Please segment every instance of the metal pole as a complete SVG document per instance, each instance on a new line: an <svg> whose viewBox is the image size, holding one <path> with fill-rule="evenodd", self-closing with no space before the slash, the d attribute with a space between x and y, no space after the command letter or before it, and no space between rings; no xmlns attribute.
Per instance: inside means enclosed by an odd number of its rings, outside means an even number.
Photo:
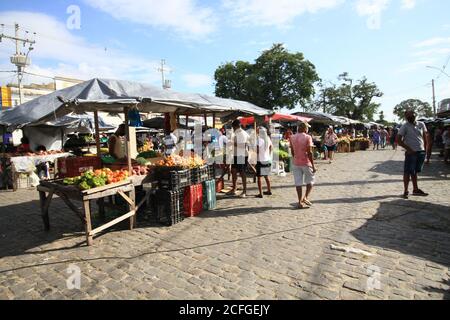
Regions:
<svg viewBox="0 0 450 320"><path fill-rule="evenodd" d="M435 90L435 81L436 80L432 79L432 86L433 102L433 110L434 118L436 118L436 107Z"/></svg>
<svg viewBox="0 0 450 320"><path fill-rule="evenodd" d="M126 152L128 168L130 176L132 175L132 171L131 152L130 134L129 125L129 121L128 112L130 108L128 107L124 107L125 119L125 123L126 143Z"/></svg>
<svg viewBox="0 0 450 320"><path fill-rule="evenodd" d="M19 100L19 105L23 104L22 103L22 99L21 76L21 68L18 64L17 67L17 74L18 82ZM19 33L18 35L19 30L19 26L16 22L15 27L15 35L16 41L15 39L16 49L16 55L19 55L19 40L18 42Z"/></svg>
<svg viewBox="0 0 450 320"><path fill-rule="evenodd" d="M100 140L99 123L98 112L96 109L94 112L94 117L95 133L95 137L97 153L97 157L99 157L101 156L100 145Z"/></svg>

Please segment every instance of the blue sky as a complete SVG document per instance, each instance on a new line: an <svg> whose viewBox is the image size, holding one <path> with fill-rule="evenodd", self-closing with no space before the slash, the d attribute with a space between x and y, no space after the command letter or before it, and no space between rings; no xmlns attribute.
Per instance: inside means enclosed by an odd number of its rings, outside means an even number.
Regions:
<svg viewBox="0 0 450 320"><path fill-rule="evenodd" d="M426 66L443 67L450 58L450 2L445 0L218 0L211 1L189 0L91 0L45 1L17 0L0 2L0 23L6 24L2 32L9 34L13 33L12 24L17 21L24 29L35 33L36 46L31 53L32 64L27 71L42 75L74 77L84 79L103 77L133 80L161 85L161 76L158 70L159 59L165 59L170 70L167 74L174 90L212 94L214 90L213 75L216 68L223 62L241 60L253 61L265 49L278 42L284 43L288 50L302 52L316 67L322 79L336 82L337 75L347 70L354 79L364 76L376 83L385 94L379 101L388 119L393 119L392 108L406 98L418 98L431 103L431 79L436 78L436 95L438 101L450 97L450 78ZM8 59L14 50L14 43L4 40L0 45L0 70L14 70ZM68 28L67 21L72 15L66 11L72 5L79 6L81 28ZM46 82L45 78L27 76L27 82ZM12 79L12 75L0 73L0 82L5 83ZM450 73L450 64L444 69Z"/></svg>

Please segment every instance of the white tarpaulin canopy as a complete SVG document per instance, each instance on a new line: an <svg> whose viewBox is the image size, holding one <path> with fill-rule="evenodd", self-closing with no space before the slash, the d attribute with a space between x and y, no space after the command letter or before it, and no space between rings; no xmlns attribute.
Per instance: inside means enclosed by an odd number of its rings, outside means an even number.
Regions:
<svg viewBox="0 0 450 320"><path fill-rule="evenodd" d="M65 89L59 90L37 98L0 114L0 125L5 125L13 129L20 128L30 124L38 124L57 119L72 112L79 113L92 111L123 112L124 107L135 107L142 112L156 112L160 113L171 112L176 112L188 114L218 113L222 116L238 113L258 115L267 115L269 111L247 102L220 98L194 93L181 93L170 90L164 90L154 86L130 81L102 79L95 78Z"/></svg>

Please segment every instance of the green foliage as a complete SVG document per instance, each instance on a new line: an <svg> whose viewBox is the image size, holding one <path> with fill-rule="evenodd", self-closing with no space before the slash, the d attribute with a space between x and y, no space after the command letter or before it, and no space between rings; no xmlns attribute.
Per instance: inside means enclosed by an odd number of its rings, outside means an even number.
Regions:
<svg viewBox="0 0 450 320"><path fill-rule="evenodd" d="M290 53L284 48L282 44L274 44L271 49L264 51L256 60L254 64L243 61L238 61L234 63L229 62L219 66L215 72L215 94L220 97L237 99L251 102L259 106L272 110L277 107L284 108L293 109L299 104L306 104L314 93L314 83L319 80L315 67L311 62L305 59L302 53Z"/></svg>
<svg viewBox="0 0 450 320"><path fill-rule="evenodd" d="M373 98L382 97L383 93L378 88L375 83L369 81L364 77L360 80L355 81L349 77L348 73L345 72L338 77L340 84L332 84L329 86L320 85L319 93L314 104L314 108L319 109L323 112L345 117L356 120L366 120L373 121L373 118L380 105L377 103L373 102Z"/></svg>
<svg viewBox="0 0 450 320"><path fill-rule="evenodd" d="M416 99L410 99L403 101L396 106L395 105L393 113L400 119L405 121L405 117L404 115L405 111L409 109L414 111L417 115L419 117L431 117L433 116L433 112L431 106L428 102L424 102L420 100Z"/></svg>

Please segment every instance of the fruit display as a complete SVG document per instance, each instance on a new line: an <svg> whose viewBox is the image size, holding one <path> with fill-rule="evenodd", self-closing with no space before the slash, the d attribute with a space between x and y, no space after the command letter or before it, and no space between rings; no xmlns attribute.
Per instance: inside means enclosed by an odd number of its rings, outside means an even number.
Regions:
<svg viewBox="0 0 450 320"><path fill-rule="evenodd" d="M76 185L82 190L86 190L122 181L128 178L128 171L124 170L119 170L113 171L107 168L101 169L92 171L88 171L84 172L81 176L70 178L65 178L63 181L64 184L69 185Z"/></svg>
<svg viewBox="0 0 450 320"><path fill-rule="evenodd" d="M7 153L6 156L11 157L30 156L39 156L52 155L64 153L64 151L58 150L50 150L52 151L48 151L30 152L23 152Z"/></svg>
<svg viewBox="0 0 450 320"><path fill-rule="evenodd" d="M165 158L157 162L156 161L156 166L159 167L171 167L190 168L190 169L199 167L207 163L202 159L202 158L197 155L196 155L189 157L182 157L177 155L174 155L166 157Z"/></svg>
<svg viewBox="0 0 450 320"><path fill-rule="evenodd" d="M138 148L138 152L143 153L147 152L151 152L153 147L153 143L151 142L152 141L146 140L143 145L142 147ZM150 158L152 157L147 157Z"/></svg>
<svg viewBox="0 0 450 320"><path fill-rule="evenodd" d="M140 166L133 166L133 175L141 176L143 175L147 175L149 172L149 168L147 166L143 165L138 165Z"/></svg>

